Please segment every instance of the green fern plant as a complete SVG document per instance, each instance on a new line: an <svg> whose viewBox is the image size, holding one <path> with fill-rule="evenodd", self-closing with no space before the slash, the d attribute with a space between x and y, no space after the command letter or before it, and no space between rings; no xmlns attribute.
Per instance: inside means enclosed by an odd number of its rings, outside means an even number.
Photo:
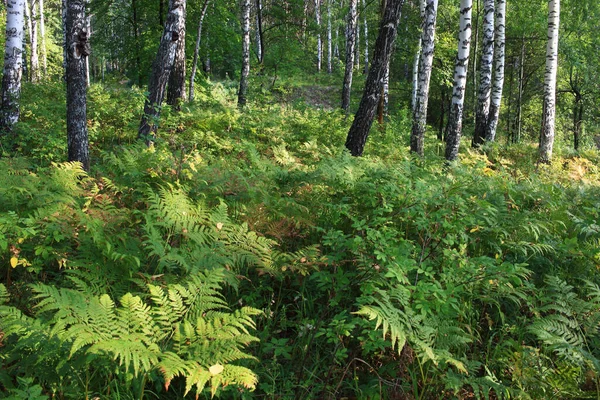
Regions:
<svg viewBox="0 0 600 400"><path fill-rule="evenodd" d="M268 271L272 270L273 264L271 249L274 242L249 230L247 224L238 224L229 218L227 206L223 203L209 211L202 203L193 203L181 188L165 187L156 192L147 191L148 210L144 214L145 245L150 259L156 266L158 274L164 271L183 271L187 273L222 267L237 271L250 267L254 267Z"/></svg>
<svg viewBox="0 0 600 400"><path fill-rule="evenodd" d="M19 342L24 341L35 332L50 341L57 341L68 347L68 360L61 361L72 369L82 369L81 374L92 365L98 366L99 372L108 377L112 369L111 360L116 361L126 374L131 373L143 390L145 383L159 373L167 391L175 377L185 378L185 393L194 390L197 396L210 384L212 396L219 388L231 385L253 389L257 381L256 375L245 366L235 365L238 360L255 359L244 350L246 346L257 340L249 331L254 328L253 318L261 312L247 306L231 312L219 291L225 275L223 269L215 269L207 273L197 273L186 278L185 282L163 286L147 283L144 295L126 294L116 301L107 295L93 296L86 292L38 284L32 286L37 301L37 318L26 317L12 307L0 307L0 330L9 338L15 337L17 341L13 350L21 349ZM0 285L0 296L5 302L8 296L4 287Z"/></svg>
<svg viewBox="0 0 600 400"><path fill-rule="evenodd" d="M600 360L597 346L600 342L600 288L594 283L583 280L584 296L578 294L573 286L559 278L551 276L545 279L546 286L540 296L540 304L536 310L537 318L527 329L551 351L564 358L579 365L588 364L600 373Z"/></svg>

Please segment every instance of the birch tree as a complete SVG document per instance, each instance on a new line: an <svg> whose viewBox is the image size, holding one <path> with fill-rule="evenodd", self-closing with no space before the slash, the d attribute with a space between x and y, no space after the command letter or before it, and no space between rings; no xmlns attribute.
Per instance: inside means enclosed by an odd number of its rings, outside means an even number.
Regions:
<svg viewBox="0 0 600 400"><path fill-rule="evenodd" d="M40 71L38 49L39 31L38 8L38 4L37 0L30 0L30 17L31 21L30 44L30 61L31 81L35 83L40 81Z"/></svg>
<svg viewBox="0 0 600 400"><path fill-rule="evenodd" d="M539 148L539 161L543 163L549 163L552 157L553 145L555 134L556 94L556 84L557 78L558 56L559 25L560 17L560 0L549 0L548 33L548 38L546 56L546 64L544 86L544 96L543 119L542 129Z"/></svg>
<svg viewBox="0 0 600 400"><path fill-rule="evenodd" d="M330 75L332 72L332 32L331 9L331 0L327 0L327 71Z"/></svg>
<svg viewBox="0 0 600 400"><path fill-rule="evenodd" d="M478 98L476 112L476 120L474 136L472 142L473 147L478 147L484 143L490 107L490 98L492 87L492 75L494 55L494 38L495 28L494 19L495 7L494 0L484 0L483 42L483 46L480 67L480 76Z"/></svg>
<svg viewBox="0 0 600 400"><path fill-rule="evenodd" d="M238 94L238 107L243 107L247 101L248 81L250 69L250 0L242 0L242 12L241 16L242 20L242 65L239 89Z"/></svg>
<svg viewBox="0 0 600 400"><path fill-rule="evenodd" d="M85 5L85 0L66 0L66 42L67 46L66 75L67 96L66 100L67 106L67 132L68 160L80 162L85 170L89 171L90 162L89 157L89 146L87 126L87 105L86 101L87 87L85 65L85 59L90 55L90 47L86 28Z"/></svg>
<svg viewBox="0 0 600 400"><path fill-rule="evenodd" d="M44 0L38 0L39 4L40 22L40 41L41 45L42 65L42 70L44 78L47 77L47 59L46 36L45 18L44 9Z"/></svg>
<svg viewBox="0 0 600 400"><path fill-rule="evenodd" d="M186 28L185 30L186 8L186 2L183 2L182 9L183 7L179 28L177 44L173 66L172 70L169 76L167 98L167 104L171 105L176 111L180 110L181 102L185 100L186 67L185 44Z"/></svg>
<svg viewBox="0 0 600 400"><path fill-rule="evenodd" d="M315 16L317 28L317 71L321 73L322 63L322 48L321 25L321 0L315 0Z"/></svg>
<svg viewBox="0 0 600 400"><path fill-rule="evenodd" d="M210 0L204 0L199 19L197 31L197 35L195 45L189 85L189 94L188 99L190 102L194 100L194 86L195 78L197 70L199 53L200 49L202 33L203 23L208 7Z"/></svg>
<svg viewBox="0 0 600 400"><path fill-rule="evenodd" d="M3 74L1 92L0 123L0 134L11 131L14 125L18 122L20 114L19 104L21 89L21 81L23 69L23 37L25 0L8 0L7 4L6 23L6 35Z"/></svg>
<svg viewBox="0 0 600 400"><path fill-rule="evenodd" d="M348 133L345 145L353 156L358 156L362 155L375 115L387 66L389 62L396 37L399 19L404 0L387 0L380 26L378 37L376 41L373 58L360 103L352 125Z"/></svg>
<svg viewBox="0 0 600 400"><path fill-rule="evenodd" d="M488 121L486 128L485 137L486 142L494 142L498 123L503 92L504 79L505 73L505 53L506 39L505 30L506 0L496 0L495 30L494 45L494 70L493 83Z"/></svg>
<svg viewBox="0 0 600 400"><path fill-rule="evenodd" d="M257 59L259 64L262 64L264 59L264 49L263 30L263 26L262 19L263 21L262 11L263 9L262 4L262 0L256 0L256 43Z"/></svg>
<svg viewBox="0 0 600 400"><path fill-rule="evenodd" d="M448 123L446 136L447 138L445 156L448 161L452 161L457 158L460 144L460 140L462 132L462 124L464 105L465 90L467 78L469 55L472 29L471 28L472 4L473 0L460 0L460 24L458 46L458 53L455 62L455 68L453 82L453 90Z"/></svg>
<svg viewBox="0 0 600 400"><path fill-rule="evenodd" d="M148 89L149 94L144 106L144 113L141 120L138 132L138 138L145 139L148 145L153 141L158 127L158 119L160 116L160 109L165 96L165 91L170 72L173 66L177 47L177 43L180 38L178 33L182 31L181 25L183 21L183 17L185 5L185 0L169 0L169 8L156 58L153 63Z"/></svg>
<svg viewBox="0 0 600 400"><path fill-rule="evenodd" d="M419 84L419 68L423 43L422 34L419 38L416 55L414 60L413 69L413 76L412 80L413 82L413 86L411 100L411 107L414 114L415 111L417 97L417 93ZM422 29L424 29L425 17L426 0L419 0L420 14L421 19L422 23Z"/></svg>
<svg viewBox="0 0 600 400"><path fill-rule="evenodd" d="M347 19L346 36L346 52L345 69L342 93L342 109L345 111L346 115L349 111L354 62L356 37L357 13L357 0L349 0L349 11Z"/></svg>
<svg viewBox="0 0 600 400"><path fill-rule="evenodd" d="M367 74L369 70L369 52L368 23L366 7L366 3L365 0L361 0L362 2L363 15L364 47L364 73Z"/></svg>
<svg viewBox="0 0 600 400"><path fill-rule="evenodd" d="M421 41L420 39L422 50L420 56L418 72L418 82L413 117L410 145L412 151L423 156L424 146L424 137L425 133L430 81L432 69L435 41L435 34L438 4L438 0L426 0L424 15L422 26Z"/></svg>

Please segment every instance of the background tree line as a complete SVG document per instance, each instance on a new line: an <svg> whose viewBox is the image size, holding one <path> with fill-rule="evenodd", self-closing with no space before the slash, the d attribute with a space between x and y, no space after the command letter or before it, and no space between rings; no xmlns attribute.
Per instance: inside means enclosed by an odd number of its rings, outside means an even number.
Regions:
<svg viewBox="0 0 600 400"><path fill-rule="evenodd" d="M167 75L179 75L179 83L171 82L167 101L172 104L193 95L190 74L196 81L200 70L203 77L238 79L245 76L272 76L274 86L278 76L296 73L332 74L342 91L341 108L348 112L355 112L360 92L358 87L352 92L352 74L366 77L372 61L385 1L310 0L227 2L208 0L185 5L177 56L178 67L165 66ZM464 100L464 117L459 117L475 147L495 137L477 127L489 110L493 70L503 74L493 114L497 112L498 140L508 143L537 142L542 131L543 92L548 21L548 6L555 3L542 1L525 3L475 0L461 5L470 8L471 29L464 73L457 75L465 77ZM431 68L427 91L420 93L418 107L422 107L426 98L428 105L421 112L439 140L444 139L452 117L454 60L459 27L459 6L457 2L399 1L398 38L391 50L389 68L385 64L381 86L374 91L381 93L377 114L380 121L388 104L394 112L414 106L417 96L421 61L423 22L430 17L430 47L426 50ZM93 83L120 75L132 85L147 87L171 4L168 0L92 1L86 2L85 27L94 51L85 59L87 79ZM563 0L557 85L551 92L557 93L557 130L561 141L569 142L576 151L582 143L592 144L599 114L592 105L598 98L598 89L593 77L597 75L595 24L598 7L593 1L576 2ZM23 78L34 82L44 79L60 79L63 75L62 2L50 0L29 0L21 2L24 8ZM494 48L500 42L493 21L501 4L503 8L505 45L503 66L492 67ZM421 146L415 143L413 150L422 154ZM247 56L243 56L242 47L247 42ZM162 106L162 100L156 104L149 108ZM174 93L179 84L179 94Z"/></svg>

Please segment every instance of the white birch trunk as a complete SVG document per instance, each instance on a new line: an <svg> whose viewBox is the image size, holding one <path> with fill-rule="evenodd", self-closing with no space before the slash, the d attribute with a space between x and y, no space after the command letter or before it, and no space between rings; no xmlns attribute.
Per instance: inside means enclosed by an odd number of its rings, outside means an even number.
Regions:
<svg viewBox="0 0 600 400"><path fill-rule="evenodd" d="M411 108L414 115L416 107L417 94L419 83L419 66L421 57L421 53L423 44L423 35L421 34L418 44L413 66L413 75L412 77L413 87L411 99ZM419 0L420 12L422 26L420 27L424 30L426 25L425 16L426 0ZM436 8L437 11L437 5Z"/></svg>
<svg viewBox="0 0 600 400"><path fill-rule="evenodd" d="M355 35L355 45L354 64L357 71L360 71L360 60L361 56L360 47L360 27L358 19L358 15L357 18L355 29L356 30Z"/></svg>
<svg viewBox="0 0 600 400"><path fill-rule="evenodd" d="M505 72L505 47L506 41L505 28L506 0L497 0L496 6L494 50L494 74L490 108L487 127L486 128L485 138L486 142L494 142L498 123L502 98Z"/></svg>
<svg viewBox="0 0 600 400"><path fill-rule="evenodd" d="M42 70L44 79L47 75L47 57L46 38L45 21L44 8L44 4L43 0L39 0L40 24L40 40L41 44L42 64Z"/></svg>
<svg viewBox="0 0 600 400"><path fill-rule="evenodd" d="M25 58L30 54L26 51L29 43L29 53L30 51L30 46L33 28L32 30L32 22L30 6L29 0L25 0L25 6L24 10L25 14L25 21L27 25L27 31L26 38L24 35L24 43L23 50ZM26 78L28 81L32 81L31 67L27 61L28 60L23 60L26 64ZM63 0L63 4L67 1ZM64 26L64 20L63 23Z"/></svg>
<svg viewBox="0 0 600 400"><path fill-rule="evenodd" d="M85 57L85 63L86 83L87 87L90 87L91 81L90 76L90 72L89 57ZM88 36L88 40L90 40L92 34L91 25L91 16L87 16L86 21L86 29Z"/></svg>
<svg viewBox="0 0 600 400"><path fill-rule="evenodd" d="M261 33L262 27L262 0L256 0L256 22L255 37L257 57L258 62L260 65L263 61L262 37Z"/></svg>
<svg viewBox="0 0 600 400"><path fill-rule="evenodd" d="M38 52L38 15L37 0L30 0L29 8L30 10L30 21L31 25L30 36L30 65L31 81L35 83L40 81L40 72Z"/></svg>
<svg viewBox="0 0 600 400"><path fill-rule="evenodd" d="M476 123L474 135L472 143L473 147L479 147L485 140L485 134L488 122L492 84L492 73L494 57L494 36L495 26L494 22L495 4L495 0L484 0L483 42L483 46L481 58L479 90L476 114Z"/></svg>
<svg viewBox="0 0 600 400"><path fill-rule="evenodd" d="M435 33L438 4L438 0L426 0L426 4L423 21L421 38L422 52L421 50L418 72L418 81L416 99L413 114L413 122L411 136L411 151L421 155L424 153L424 137L425 133L430 81L431 76L433 59L435 44Z"/></svg>
<svg viewBox="0 0 600 400"><path fill-rule="evenodd" d="M540 162L547 163L551 162L555 132L556 94L558 55L559 26L560 16L560 0L549 0L548 32L548 36L545 77L544 86L544 112L542 130L540 139L539 156Z"/></svg>
<svg viewBox="0 0 600 400"><path fill-rule="evenodd" d="M368 24L365 0L362 0L363 15L364 43L364 66L363 70L365 74L368 74L369 68L369 47L368 28Z"/></svg>
<svg viewBox="0 0 600 400"><path fill-rule="evenodd" d="M247 100L246 98L248 89L248 81L250 70L250 0L242 0L242 66L238 96L238 107L242 107L246 104Z"/></svg>
<svg viewBox="0 0 600 400"><path fill-rule="evenodd" d="M186 93L185 89L186 79L186 63L185 50L186 26L185 19L186 21L187 5L185 1L183 3L183 11L179 27L177 46L172 69L170 73L167 89L167 104L171 105L175 111L180 111L182 102L186 101Z"/></svg>
<svg viewBox="0 0 600 400"><path fill-rule="evenodd" d="M321 0L315 0L315 15L317 27L317 71L321 73L322 63L322 49L321 26Z"/></svg>
<svg viewBox="0 0 600 400"><path fill-rule="evenodd" d="M189 89L189 97L188 99L191 103L194 99L194 83L197 70L198 60L201 41L203 23L207 10L209 4L209 0L205 0L202 8L198 24L197 35L195 46L192 66L190 78Z"/></svg>
<svg viewBox="0 0 600 400"><path fill-rule="evenodd" d="M447 139L445 156L448 161L452 161L457 158L460 144L460 140L462 132L462 124L466 83L468 71L468 64L472 30L471 24L472 14L472 6L473 0L460 0L460 24L458 48L458 52L455 64L454 80L452 97L447 132Z"/></svg>
<svg viewBox="0 0 600 400"><path fill-rule="evenodd" d="M20 114L19 104L21 89L21 83L23 67L23 37L25 0L9 0L7 4L6 37L4 59L4 65L1 92L0 123L0 135L11 130L14 125L18 122Z"/></svg>
<svg viewBox="0 0 600 400"><path fill-rule="evenodd" d="M350 0L350 4L347 25L346 35L347 39L346 44L346 54L345 71L342 94L342 109L347 113L349 112L350 102L351 88L353 76L354 58L355 54L357 15L357 0Z"/></svg>
<svg viewBox="0 0 600 400"><path fill-rule="evenodd" d="M331 9L331 0L327 0L327 71L330 75L332 72L332 32Z"/></svg>

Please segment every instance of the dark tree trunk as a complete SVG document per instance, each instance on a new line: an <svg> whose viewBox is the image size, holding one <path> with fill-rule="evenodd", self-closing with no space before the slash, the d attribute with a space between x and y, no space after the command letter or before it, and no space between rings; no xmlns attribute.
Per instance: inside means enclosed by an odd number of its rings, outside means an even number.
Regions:
<svg viewBox="0 0 600 400"><path fill-rule="evenodd" d="M164 25L164 0L158 0L159 2L158 18L159 26L163 27Z"/></svg>
<svg viewBox="0 0 600 400"><path fill-rule="evenodd" d="M247 101L248 81L250 69L250 0L242 0L242 65L239 90L238 93L238 107L244 107Z"/></svg>
<svg viewBox="0 0 600 400"><path fill-rule="evenodd" d="M157 128L157 121L160 115L160 108L164 99L167 82L173 66L176 51L182 24L185 5L185 0L169 0L169 9L163 33L156 58L154 61L148 87L149 94L144 106L144 114L142 117L138 133L138 137L145 140L149 144L153 141Z"/></svg>
<svg viewBox="0 0 600 400"><path fill-rule="evenodd" d="M19 104L21 89L21 81L23 69L23 40L24 34L23 30L24 24L24 0L10 0L7 6L6 37L4 59L4 69L2 81L1 95L0 122L0 134L10 131L18 121L20 114Z"/></svg>
<svg viewBox="0 0 600 400"><path fill-rule="evenodd" d="M186 3L183 1L183 15L180 23L179 40L178 38L173 68L169 77L167 97L167 104L171 105L175 111L179 111L181 108L181 104L185 99L186 67L185 44L185 39L186 31L185 27L186 11Z"/></svg>
<svg viewBox="0 0 600 400"><path fill-rule="evenodd" d="M200 48L202 32L203 23L210 0L205 0L202 8L198 24L197 36L195 46L189 86L189 97L188 99L190 102L194 100L194 86L195 78L197 70L198 59Z"/></svg>
<svg viewBox="0 0 600 400"><path fill-rule="evenodd" d="M90 52L90 48L86 29L85 6L85 0L67 0L66 28L67 50L67 67L66 71L67 95L67 126L68 160L80 162L85 170L89 171L90 163L87 124L87 116L86 97L87 89L85 65L85 60Z"/></svg>
<svg viewBox="0 0 600 400"><path fill-rule="evenodd" d="M397 33L397 28L402 6L405 0L388 0L386 6L380 26L379 32L370 69L367 78L364 92L352 125L349 131L345 145L350 151L353 156L358 156L362 155L364 148L376 111L386 70L391 54L393 46Z"/></svg>
<svg viewBox="0 0 600 400"><path fill-rule="evenodd" d="M347 24L346 35L346 51L345 70L342 94L342 108L348 115L350 104L350 99L352 82L353 76L354 58L356 38L357 10L357 0L350 0L350 5Z"/></svg>
<svg viewBox="0 0 600 400"><path fill-rule="evenodd" d="M575 92L575 103L573 111L573 123L574 143L574 147L575 151L578 151L580 146L581 133L583 120L583 113L584 109L583 102L583 97L580 92Z"/></svg>

